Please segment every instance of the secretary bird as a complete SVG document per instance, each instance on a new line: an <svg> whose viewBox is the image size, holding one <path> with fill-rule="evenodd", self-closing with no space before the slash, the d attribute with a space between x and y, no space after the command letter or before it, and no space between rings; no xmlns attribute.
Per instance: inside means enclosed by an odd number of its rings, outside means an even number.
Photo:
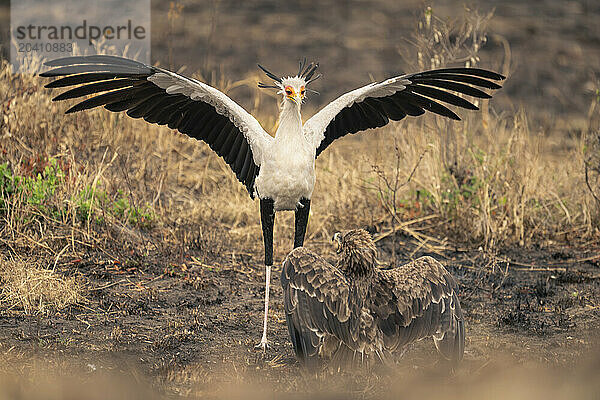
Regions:
<svg viewBox="0 0 600 400"><path fill-rule="evenodd" d="M267 322L271 268L273 264L273 231L275 211L295 210L294 249L303 245L315 181L315 159L336 139L348 134L384 126L391 120L397 121L407 116L419 116L428 111L457 121L461 118L438 101L477 111L476 105L448 91L484 99L492 97L478 88L499 89L498 81L504 79L502 75L486 70L474 68L450 68L403 75L367 85L346 93L327 105L303 124L301 114L301 107L309 90L307 86L320 77L316 72L319 64L302 62L296 76L282 78L259 66L273 82L269 84L259 83L259 88L275 88L282 97L278 127L273 137L266 132L255 118L222 92L200 81L157 67L120 57L104 55L66 57L50 61L44 65L54 68L39 75L46 77L63 77L47 84L48 88L75 87L55 97L55 101L91 96L68 109L66 114L102 106L112 112L126 111L129 116L175 129L193 138L206 142L231 168L252 198L259 197L266 273L263 332L259 347L265 350L267 346Z"/></svg>
<svg viewBox="0 0 600 400"><path fill-rule="evenodd" d="M284 305L288 329L297 358L308 367L318 366L319 357L330 360L330 367L341 369L381 361L389 362L392 352L403 349L412 342L431 336L440 354L454 366L462 359L465 342L464 320L457 293L457 283L440 262L430 257L421 257L407 264L387 270L377 268L376 247L369 234L361 229L334 234L339 258L335 266L304 247L295 248L287 257L283 264L281 279L284 295Z"/></svg>

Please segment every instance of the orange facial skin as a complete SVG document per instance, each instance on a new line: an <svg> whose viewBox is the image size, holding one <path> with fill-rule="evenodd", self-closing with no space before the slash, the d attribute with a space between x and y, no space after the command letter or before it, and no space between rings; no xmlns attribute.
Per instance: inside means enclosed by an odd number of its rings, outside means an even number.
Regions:
<svg viewBox="0 0 600 400"><path fill-rule="evenodd" d="M293 88L294 87L288 86L285 87L285 92L288 97L293 97L295 94L295 92Z"/></svg>
<svg viewBox="0 0 600 400"><path fill-rule="evenodd" d="M284 89L287 98L291 100L295 103L297 103L297 98L295 90L293 87L288 85ZM299 99L303 100L305 96L305 88L303 85L300 89L300 94Z"/></svg>

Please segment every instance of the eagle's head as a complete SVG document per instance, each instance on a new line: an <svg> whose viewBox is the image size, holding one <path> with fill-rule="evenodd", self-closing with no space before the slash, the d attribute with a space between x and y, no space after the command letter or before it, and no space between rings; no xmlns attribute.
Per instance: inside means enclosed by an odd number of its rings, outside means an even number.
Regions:
<svg viewBox="0 0 600 400"><path fill-rule="evenodd" d="M296 76L291 76L283 78L279 77L260 65L258 65L265 73L269 78L273 79L273 84L258 83L258 88L271 88L278 89L278 94L282 94L283 98L283 102L289 101L299 106L305 101L307 92L318 93L307 88L308 85L322 76L321 74L314 75L318 67L318 63L311 63L306 66L306 59L300 63L298 72Z"/></svg>
<svg viewBox="0 0 600 400"><path fill-rule="evenodd" d="M333 239L337 247L337 252L340 257L338 266L351 274L359 275L363 276L371 274L375 269L377 261L377 249L369 233L362 229L356 229L353 230L334 233Z"/></svg>

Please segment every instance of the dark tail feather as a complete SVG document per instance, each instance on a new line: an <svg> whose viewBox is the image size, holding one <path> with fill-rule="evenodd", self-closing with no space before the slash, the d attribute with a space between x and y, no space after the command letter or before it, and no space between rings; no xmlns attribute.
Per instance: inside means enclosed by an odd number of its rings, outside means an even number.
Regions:
<svg viewBox="0 0 600 400"><path fill-rule="evenodd" d="M291 309L290 296L287 286L288 282L285 273L285 265L282 274L282 285L284 288L284 304L286 311L286 322L296 357L308 370L318 369L319 365L318 351L320 340L315 333L308 329L304 329L298 317L297 311L290 313L287 311ZM298 306L301 309L306 306L301 303L306 300L302 294L298 296L299 303Z"/></svg>
<svg viewBox="0 0 600 400"><path fill-rule="evenodd" d="M317 350L313 344L310 335L302 335L299 331L292 327L293 331L289 331L292 337L292 341L294 346L294 350L298 360L309 370L317 370L319 366L319 360Z"/></svg>
<svg viewBox="0 0 600 400"><path fill-rule="evenodd" d="M341 342L339 342L339 346L337 350L332 353L329 364L329 368L335 371L342 371L353 370L361 366L364 360L361 356L361 354L351 349L347 346Z"/></svg>
<svg viewBox="0 0 600 400"><path fill-rule="evenodd" d="M434 342L439 353L446 359L450 361L455 366L462 360L464 352L465 340L465 327L463 315L459 302L457 294L455 292L451 299L446 300L447 302L446 306L447 312L451 312L449 324L446 328L443 336L439 337L434 336Z"/></svg>

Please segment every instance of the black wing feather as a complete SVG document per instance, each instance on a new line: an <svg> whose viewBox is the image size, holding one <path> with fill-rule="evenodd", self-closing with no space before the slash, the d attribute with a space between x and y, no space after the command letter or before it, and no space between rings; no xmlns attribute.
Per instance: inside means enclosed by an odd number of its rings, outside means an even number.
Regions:
<svg viewBox="0 0 600 400"><path fill-rule="evenodd" d="M141 68L118 65L96 64L87 64L83 65L79 65L59 67L40 74L43 77L50 77L86 73L90 72L94 73L103 72L117 74L144 74L151 75L152 70L149 68Z"/></svg>
<svg viewBox="0 0 600 400"><path fill-rule="evenodd" d="M112 79L123 78L136 78L140 75L136 73L115 73L102 72L98 73L89 73L70 75L53 81L45 85L45 88L55 88L71 86L77 84L82 84L91 82L95 82Z"/></svg>
<svg viewBox="0 0 600 400"><path fill-rule="evenodd" d="M474 110L480 110L477 106L462 98L451 93L438 89L431 87L420 85L416 85L410 88L410 92L420 94L428 97L437 99L453 105L467 109Z"/></svg>
<svg viewBox="0 0 600 400"><path fill-rule="evenodd" d="M417 105L427 111L456 120L461 120L456 114L446 107L430 99L408 91L404 91L396 94L399 97L404 99L409 103Z"/></svg>
<svg viewBox="0 0 600 400"><path fill-rule="evenodd" d="M68 57L50 61L45 64L54 68L41 74L42 77L61 77L46 85L47 88L55 88L76 86L53 98L57 101L86 96L92 96L67 109L66 114L102 106L113 112L126 111L130 117L143 119L148 122L168 126L192 137L207 142L211 148L229 164L239 181L245 185L250 195L254 198L254 182L259 170L253 159L251 148L244 135L229 118L219 114L213 106L200 100L193 100L182 94L169 94L163 89L151 82L147 79L161 70L136 61L114 56L100 55Z"/></svg>
<svg viewBox="0 0 600 400"><path fill-rule="evenodd" d="M237 156L242 154L241 150L241 146L243 137L235 134L235 130L233 128L229 134L229 140L224 144L225 149L229 148L229 154L225 158L226 162L233 167L236 165Z"/></svg>
<svg viewBox="0 0 600 400"><path fill-rule="evenodd" d="M461 83L439 79L432 79L429 78L425 79L414 79L413 82L422 84L417 86L423 87L423 85L426 85L454 91L477 98L490 99L492 96L487 93L480 90L474 87Z"/></svg>
<svg viewBox="0 0 600 400"><path fill-rule="evenodd" d="M467 109L474 110L478 109L475 105L450 91L478 98L491 98L490 95L477 88L498 89L502 87L493 80L502 80L506 77L494 72L476 68L447 68L406 75L402 77L410 82L406 88L388 96L379 98L367 97L341 110L325 129L324 138L315 152L317 157L336 139L349 134L368 129L384 126L391 120L402 120L406 115L413 116L419 116L428 111L456 120L460 120L457 114L440 103L441 102Z"/></svg>
<svg viewBox="0 0 600 400"><path fill-rule="evenodd" d="M142 105L148 110L155 102L155 100L159 100L160 93L157 89L156 91L152 92L148 97L128 99L116 102L111 103L104 106L108 111L117 112L129 110L133 110Z"/></svg>
<svg viewBox="0 0 600 400"><path fill-rule="evenodd" d="M440 79L470 84L485 88L492 89L500 89L501 86L491 81L474 76L466 75L441 73L437 74L431 74L426 76L426 78L435 79ZM421 78L421 76L417 76L416 78ZM427 82L424 79L423 82Z"/></svg>
<svg viewBox="0 0 600 400"><path fill-rule="evenodd" d="M116 56L106 55L91 55L87 56L78 56L66 57L45 62L45 65L51 67L68 66L78 64L109 64L127 66L137 68L147 68L146 65L137 61Z"/></svg>
<svg viewBox="0 0 600 400"><path fill-rule="evenodd" d="M52 99L53 101L57 101L79 97L100 92L133 86L141 83L133 79L115 79L107 81L97 82L77 87L67 91Z"/></svg>
<svg viewBox="0 0 600 400"><path fill-rule="evenodd" d="M396 105L404 111L408 116L412 116L414 117L422 115L426 112L424 109L408 101L397 94L389 97L394 101Z"/></svg>
<svg viewBox="0 0 600 400"><path fill-rule="evenodd" d="M247 156L247 147L244 146L244 141L240 141L240 148L237 154L236 159L232 162L234 162L233 166L234 170L240 171L241 172L243 168L243 166Z"/></svg>
<svg viewBox="0 0 600 400"><path fill-rule="evenodd" d="M491 71L478 68L469 68L463 67L461 68L448 68L426 71L410 75L408 77L419 76L426 76L435 75L441 73L446 73L461 74L477 76L489 79L496 80L504 80L506 76Z"/></svg>
<svg viewBox="0 0 600 400"><path fill-rule="evenodd" d="M110 103L134 98L136 93L140 92L142 88L133 88L129 87L127 88L121 89L105 93L88 99L83 101L68 109L65 113L71 113L84 110L93 108L104 105Z"/></svg>

